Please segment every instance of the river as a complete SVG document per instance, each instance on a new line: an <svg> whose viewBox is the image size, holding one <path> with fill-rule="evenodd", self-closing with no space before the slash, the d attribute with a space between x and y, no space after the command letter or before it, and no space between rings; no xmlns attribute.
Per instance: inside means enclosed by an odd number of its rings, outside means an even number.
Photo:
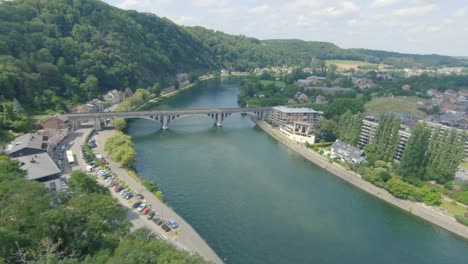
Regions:
<svg viewBox="0 0 468 264"><path fill-rule="evenodd" d="M141 177L156 180L168 204L191 224L226 263L253 263L257 264L312 263L466 263L468 258L468 242L424 221L407 214L363 192L320 169L278 143L252 123L247 116L233 115L223 122L223 128L213 127L214 121L206 116L187 117L176 120L169 125L170 130L160 131L160 124L147 120L133 120L129 123L128 132L133 138L137 154L136 170ZM161 103L157 108L190 108L237 107L237 96L240 83L235 79L205 81L201 87L188 90Z"/></svg>

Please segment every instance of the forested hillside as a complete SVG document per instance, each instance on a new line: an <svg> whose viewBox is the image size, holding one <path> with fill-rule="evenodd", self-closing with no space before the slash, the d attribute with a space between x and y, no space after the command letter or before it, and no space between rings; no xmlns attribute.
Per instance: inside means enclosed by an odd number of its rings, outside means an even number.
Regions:
<svg viewBox="0 0 468 264"><path fill-rule="evenodd" d="M235 36L199 27L181 27L166 19L152 14L121 10L98 0L81 1L77 0L15 0L0 2L0 102L17 100L27 112L48 110L55 111L66 111L66 105L73 105L95 97L99 97L109 89L135 88L152 86L157 82L164 86L173 84L175 74L181 72L195 72L200 73L225 68L236 71L248 71L257 67L286 65L293 66L310 66L316 63L323 64L321 60L334 59L359 60L401 66L424 66L447 65L452 66L464 64L463 60L446 56L432 55L412 55L378 51L343 49L331 43L294 40L260 40L243 36Z"/></svg>
<svg viewBox="0 0 468 264"><path fill-rule="evenodd" d="M287 59L288 63L299 63L305 66L309 65L313 58L324 60L340 59L347 60L355 60L364 61L368 60L367 56L355 51L343 49L332 43L325 42L297 40L297 39L282 40L278 39L279 40L264 40L263 43L272 48L280 51ZM370 60L372 62L376 62L371 60Z"/></svg>
<svg viewBox="0 0 468 264"><path fill-rule="evenodd" d="M123 11L96 0L83 1L61 0L38 1L32 0L18 0L0 3L0 87L0 95L9 100L16 98L25 106L37 109L54 109L59 110L64 108L63 99L71 100L77 102L100 95L107 90L150 85L157 81L164 81L164 77L174 75L178 72L187 72L199 69L206 70L216 66L211 60L209 49L205 45L183 29L167 19L148 14L143 14L132 11Z"/></svg>

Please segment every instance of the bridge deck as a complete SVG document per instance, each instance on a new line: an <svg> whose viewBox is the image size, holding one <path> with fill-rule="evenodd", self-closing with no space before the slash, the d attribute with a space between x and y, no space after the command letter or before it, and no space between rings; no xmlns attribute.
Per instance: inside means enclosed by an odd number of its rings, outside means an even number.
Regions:
<svg viewBox="0 0 468 264"><path fill-rule="evenodd" d="M121 117L136 117L147 116L170 115L182 115L205 114L228 113L252 113L256 112L269 111L272 107L248 107L246 108L220 108L198 109L163 109L159 110L139 111L117 112L99 112L81 113L77 113L63 114L62 116L72 119L100 118Z"/></svg>

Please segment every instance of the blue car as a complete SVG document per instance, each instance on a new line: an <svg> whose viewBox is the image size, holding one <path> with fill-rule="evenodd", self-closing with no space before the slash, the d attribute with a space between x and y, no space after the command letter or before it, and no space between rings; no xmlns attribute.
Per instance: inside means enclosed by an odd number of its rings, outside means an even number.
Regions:
<svg viewBox="0 0 468 264"><path fill-rule="evenodd" d="M179 228L178 227L178 225L175 220L171 219L170 219L168 223L169 223L172 228L173 229Z"/></svg>
<svg viewBox="0 0 468 264"><path fill-rule="evenodd" d="M132 198L134 196L130 193L129 193L127 194L126 194L124 198L128 200Z"/></svg>

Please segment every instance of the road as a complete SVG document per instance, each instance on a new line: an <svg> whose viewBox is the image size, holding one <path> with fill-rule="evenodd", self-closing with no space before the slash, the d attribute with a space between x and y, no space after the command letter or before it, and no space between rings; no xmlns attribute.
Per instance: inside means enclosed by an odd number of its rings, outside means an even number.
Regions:
<svg viewBox="0 0 468 264"><path fill-rule="evenodd" d="M152 194L144 189L141 183L133 178L118 164L108 159L109 163L109 167L111 171L127 184L134 192L143 194L146 200L152 204L155 211L165 220L173 219L177 222L179 226L177 234L173 231L165 232L162 228L151 221L147 220L145 216L139 213L131 207L137 199L126 200L117 193L111 190L112 195L125 207L128 208L128 219L133 223L133 229L144 227L148 228L178 248L185 250L192 254L198 254L205 259L214 263L224 263L194 229L170 208L159 200ZM84 143L86 138L92 131L92 125L90 126L82 126L66 139L64 143L72 150L75 155L77 166L73 167L73 171L80 169L86 172L86 164L81 155L80 145ZM110 136L113 130L104 130L94 137L98 146L94 151L101 154L105 153L103 149L105 140ZM99 183L107 186L107 184L101 177L97 177ZM74 142L72 145L69 144L70 140Z"/></svg>

